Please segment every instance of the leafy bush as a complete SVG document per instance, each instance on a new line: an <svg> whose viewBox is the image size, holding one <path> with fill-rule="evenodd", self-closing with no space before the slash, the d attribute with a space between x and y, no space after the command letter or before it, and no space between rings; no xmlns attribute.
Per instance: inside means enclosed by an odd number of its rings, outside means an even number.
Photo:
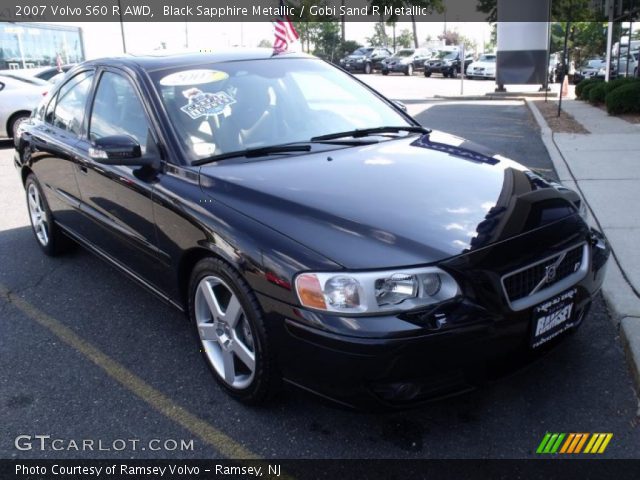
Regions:
<svg viewBox="0 0 640 480"><path fill-rule="evenodd" d="M610 94L606 96L606 106L609 114L634 113L640 113L640 81L630 82L615 89Z"/></svg>
<svg viewBox="0 0 640 480"><path fill-rule="evenodd" d="M588 98L590 103L594 105L604 103L606 94L606 88L607 84L604 82L599 82L589 89L588 90Z"/></svg>
<svg viewBox="0 0 640 480"><path fill-rule="evenodd" d="M582 88L580 98L582 100L589 100L589 93L591 89L604 82L603 82L599 80L593 80L595 81L591 81Z"/></svg>
<svg viewBox="0 0 640 480"><path fill-rule="evenodd" d="M635 77L620 77L610 81L606 84L605 93L607 95L619 87L627 84L636 82L640 81L640 79Z"/></svg>
<svg viewBox="0 0 640 480"><path fill-rule="evenodd" d="M589 99L585 96L584 90L590 86L588 85L593 85L596 83L601 82L601 80L592 78L590 79L586 79L579 82L576 86L575 90L576 98L583 100Z"/></svg>

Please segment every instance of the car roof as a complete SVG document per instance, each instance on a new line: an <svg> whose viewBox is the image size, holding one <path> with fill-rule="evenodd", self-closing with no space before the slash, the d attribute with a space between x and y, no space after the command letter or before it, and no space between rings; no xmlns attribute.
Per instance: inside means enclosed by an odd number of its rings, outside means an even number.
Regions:
<svg viewBox="0 0 640 480"><path fill-rule="evenodd" d="M98 65L117 65L138 68L148 71L152 71L175 67L246 60L268 60L274 58L317 58L303 53L287 53L274 55L273 50L269 48L230 48L226 49L189 52L176 52L161 50L145 54L129 54L117 57L110 57L93 60L82 63L83 66Z"/></svg>
<svg viewBox="0 0 640 480"><path fill-rule="evenodd" d="M0 78L3 82L7 82L12 83L18 85L25 85L37 87L46 86L49 84L47 82L35 77L29 77L21 75L5 72L0 72Z"/></svg>

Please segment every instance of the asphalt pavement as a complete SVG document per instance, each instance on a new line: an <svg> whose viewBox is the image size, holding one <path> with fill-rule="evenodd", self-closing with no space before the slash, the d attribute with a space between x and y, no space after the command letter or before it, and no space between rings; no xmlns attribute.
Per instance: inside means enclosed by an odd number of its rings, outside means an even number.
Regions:
<svg viewBox="0 0 640 480"><path fill-rule="evenodd" d="M532 458L545 432L613 432L605 458L640 458L639 406L617 333L600 297L580 330L552 352L525 369L471 393L407 411L382 414L358 413L335 408L299 391L289 389L267 407L248 408L228 398L214 382L199 353L194 330L182 314L164 304L82 248L62 258L49 258L40 253L29 227L23 191L12 164L10 143L0 143L0 372L0 458L209 458L241 456L276 458ZM553 167L528 108L523 103L502 101L478 104L432 102L410 106L420 123L469 138L519 161L554 175ZM17 450L14 439L20 435L46 435L63 440L56 445L68 448L70 441L99 440L111 450L41 450L35 440L30 450ZM137 449L117 450L126 439L138 439ZM176 449L153 451L168 440L175 441ZM180 442L193 444L193 449L179 449Z"/></svg>

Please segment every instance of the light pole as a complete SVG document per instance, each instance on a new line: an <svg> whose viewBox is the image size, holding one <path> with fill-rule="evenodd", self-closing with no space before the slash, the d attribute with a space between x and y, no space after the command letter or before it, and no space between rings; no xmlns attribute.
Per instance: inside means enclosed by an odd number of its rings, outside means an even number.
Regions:
<svg viewBox="0 0 640 480"><path fill-rule="evenodd" d="M123 49L123 53L127 53L124 28L123 19L122 13L121 0L118 0L119 13L121 32L122 43Z"/></svg>

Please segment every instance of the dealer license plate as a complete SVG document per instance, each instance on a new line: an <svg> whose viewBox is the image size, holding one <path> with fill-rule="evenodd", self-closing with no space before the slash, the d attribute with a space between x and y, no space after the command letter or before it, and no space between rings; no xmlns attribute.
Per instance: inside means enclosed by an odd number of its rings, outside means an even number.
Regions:
<svg viewBox="0 0 640 480"><path fill-rule="evenodd" d="M532 348L536 348L556 337L575 325L575 301L577 293L577 289L573 288L534 307L533 312L533 329L531 343Z"/></svg>

